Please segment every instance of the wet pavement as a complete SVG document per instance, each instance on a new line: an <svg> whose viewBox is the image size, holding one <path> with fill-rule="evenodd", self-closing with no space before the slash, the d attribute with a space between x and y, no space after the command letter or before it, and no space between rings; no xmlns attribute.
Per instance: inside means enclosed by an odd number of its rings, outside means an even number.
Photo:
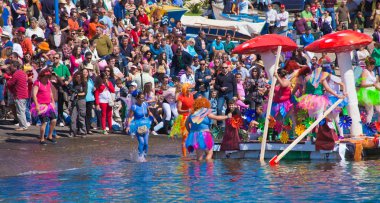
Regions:
<svg viewBox="0 0 380 203"><path fill-rule="evenodd" d="M85 138L70 138L66 137L68 133L68 127L57 127L59 138L57 139L58 143L54 144L49 143L45 146L40 145L37 137L40 129L36 126L31 126L28 131L20 132L15 131L15 126L6 123L6 124L0 122L0 177L12 176L65 170L76 168L82 168L103 165L108 165L116 162L125 161L134 161L137 156L137 139L129 136L121 134L117 134L103 135L95 133ZM156 157L167 156L176 157L180 158L180 139L170 139L165 136L157 136L151 135L149 141L149 150L147 159Z"/></svg>

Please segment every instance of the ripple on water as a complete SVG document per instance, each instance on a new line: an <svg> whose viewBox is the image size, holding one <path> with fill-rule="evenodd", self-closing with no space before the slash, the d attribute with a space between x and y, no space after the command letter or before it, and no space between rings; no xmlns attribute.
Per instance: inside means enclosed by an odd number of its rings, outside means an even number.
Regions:
<svg viewBox="0 0 380 203"><path fill-rule="evenodd" d="M256 160L216 160L212 162L182 161L178 156L150 155L148 162L142 163L134 162L131 155L122 161L112 161L99 165L95 163L94 167L65 170L60 171L28 172L15 177L0 178L0 201L103 201L108 200L119 201L132 200L145 202L158 200L162 202L171 201L240 201L244 202L251 201L269 201L284 202L301 200L306 201L372 201L380 199L380 185L380 161L373 160L358 162L310 162L306 161L290 162L283 162L278 167L263 166Z"/></svg>

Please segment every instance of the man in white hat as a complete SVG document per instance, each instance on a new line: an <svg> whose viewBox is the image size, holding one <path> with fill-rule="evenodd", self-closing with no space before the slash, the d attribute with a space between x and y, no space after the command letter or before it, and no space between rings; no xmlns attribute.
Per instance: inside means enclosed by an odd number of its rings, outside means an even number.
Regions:
<svg viewBox="0 0 380 203"><path fill-rule="evenodd" d="M3 33L1 35L2 46L2 50L8 48L12 49L13 47L13 42L9 39L11 38L9 33L5 31L3 31Z"/></svg>

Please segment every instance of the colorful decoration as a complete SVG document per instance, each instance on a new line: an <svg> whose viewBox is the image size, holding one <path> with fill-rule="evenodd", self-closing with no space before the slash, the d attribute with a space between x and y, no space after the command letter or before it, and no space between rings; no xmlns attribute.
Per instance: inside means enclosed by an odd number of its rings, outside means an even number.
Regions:
<svg viewBox="0 0 380 203"><path fill-rule="evenodd" d="M229 120L232 127L235 128L239 128L243 125L243 121L242 117L238 115L233 115L235 116L231 116L233 117L229 119L231 120Z"/></svg>
<svg viewBox="0 0 380 203"><path fill-rule="evenodd" d="M351 126L352 122L352 120L350 116L345 115L341 117L339 122L339 126L345 129L347 129Z"/></svg>
<svg viewBox="0 0 380 203"><path fill-rule="evenodd" d="M286 131L282 131L280 135L280 141L284 144L286 144L287 143L289 139L289 135Z"/></svg>
<svg viewBox="0 0 380 203"><path fill-rule="evenodd" d="M269 123L268 127L270 128L274 128L276 123L276 121L272 116L269 116L268 120L269 118Z"/></svg>
<svg viewBox="0 0 380 203"><path fill-rule="evenodd" d="M259 138L258 136L258 141L261 142L262 142L263 138L261 135Z"/></svg>
<svg viewBox="0 0 380 203"><path fill-rule="evenodd" d="M366 112L362 111L360 114L361 121L362 123L366 123L366 120L367 116Z"/></svg>
<svg viewBox="0 0 380 203"><path fill-rule="evenodd" d="M283 123L281 121L277 121L274 127L274 130L277 132L281 132L283 128Z"/></svg>
<svg viewBox="0 0 380 203"><path fill-rule="evenodd" d="M322 126L326 123L326 119L322 119L319 123L320 126Z"/></svg>
<svg viewBox="0 0 380 203"><path fill-rule="evenodd" d="M301 124L300 124L296 126L295 131L297 136L300 136L306 129L305 125Z"/></svg>
<svg viewBox="0 0 380 203"><path fill-rule="evenodd" d="M302 122L303 124L303 126L304 124L307 129L309 127L314 123L315 119L313 118L309 117L307 118Z"/></svg>
<svg viewBox="0 0 380 203"><path fill-rule="evenodd" d="M380 123L378 120L376 123L375 121L375 126L377 131L380 132Z"/></svg>
<svg viewBox="0 0 380 203"><path fill-rule="evenodd" d="M302 110L302 109L298 111L297 114L297 120L298 122L302 122L304 118L306 118L308 116L308 112L306 110Z"/></svg>
<svg viewBox="0 0 380 203"><path fill-rule="evenodd" d="M283 130L284 130L288 131L292 129L291 125L285 125L283 126Z"/></svg>
<svg viewBox="0 0 380 203"><path fill-rule="evenodd" d="M367 135L368 136L374 136L376 133L376 128L374 123L367 123L363 125L363 133Z"/></svg>
<svg viewBox="0 0 380 203"><path fill-rule="evenodd" d="M249 123L253 120L255 120L255 110L251 109L246 109L244 112L244 116L243 116L245 120Z"/></svg>

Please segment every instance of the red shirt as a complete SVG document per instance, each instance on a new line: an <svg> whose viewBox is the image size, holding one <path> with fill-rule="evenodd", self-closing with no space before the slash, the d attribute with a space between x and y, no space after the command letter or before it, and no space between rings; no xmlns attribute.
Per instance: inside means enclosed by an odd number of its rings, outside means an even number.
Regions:
<svg viewBox="0 0 380 203"><path fill-rule="evenodd" d="M95 104L98 105L101 103L99 97L100 94L107 88L105 84L101 84L99 88L96 88L95 93L94 91L95 100ZM110 93L115 93L115 90L113 85L112 82L108 81L108 89Z"/></svg>
<svg viewBox="0 0 380 203"><path fill-rule="evenodd" d="M138 17L138 21L145 25L150 25L150 23L147 15L145 14L143 15L139 15Z"/></svg>
<svg viewBox="0 0 380 203"><path fill-rule="evenodd" d="M178 100L182 102L182 105L181 110L188 110L192 108L193 106L194 101L193 96L191 93L188 97L181 94L181 95L178 96ZM189 112L185 112L187 113L180 113L183 115L188 116L189 114Z"/></svg>
<svg viewBox="0 0 380 203"><path fill-rule="evenodd" d="M16 70L18 71L14 72L11 79L7 81L7 86L11 91L15 98L16 99L27 99L28 97L28 81L27 83L28 77L25 72L21 70Z"/></svg>

